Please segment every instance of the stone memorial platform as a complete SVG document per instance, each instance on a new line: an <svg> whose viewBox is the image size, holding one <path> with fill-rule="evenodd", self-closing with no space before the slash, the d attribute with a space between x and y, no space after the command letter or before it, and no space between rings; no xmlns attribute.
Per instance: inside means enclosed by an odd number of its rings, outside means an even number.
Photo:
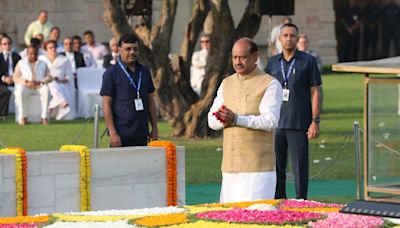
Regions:
<svg viewBox="0 0 400 228"><path fill-rule="evenodd" d="M146 147L128 147L113 149L109 148L97 149L91 149L90 159L91 163L91 180L90 186L91 210L122 209L129 209L167 206L167 162L164 148ZM80 211L80 160L78 152L41 151L39 152L27 152L27 160L28 168L27 177L28 211L29 215L44 213L50 214L60 212ZM16 192L15 169L15 155L0 155L0 217L16 216ZM185 205L185 154L184 147L177 147L176 151L177 161L177 199L178 205Z"/></svg>

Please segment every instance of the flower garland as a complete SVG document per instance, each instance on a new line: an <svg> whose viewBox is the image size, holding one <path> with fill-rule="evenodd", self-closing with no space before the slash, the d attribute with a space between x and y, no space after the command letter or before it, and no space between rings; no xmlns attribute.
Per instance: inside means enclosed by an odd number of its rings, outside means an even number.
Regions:
<svg viewBox="0 0 400 228"><path fill-rule="evenodd" d="M217 203L203 204L195 205L193 206L200 207L231 207L246 208L255 204L268 204L273 206L276 205L282 201L280 200L258 200L256 201L247 201L243 202L227 203Z"/></svg>
<svg viewBox="0 0 400 228"><path fill-rule="evenodd" d="M215 211L230 210L234 208L230 207L201 207L193 205L189 206L184 206L184 208L188 209L189 213L194 214L200 213L203 212Z"/></svg>
<svg viewBox="0 0 400 228"><path fill-rule="evenodd" d="M13 225L8 224L4 225L0 224L0 228L32 228L40 226L41 224L34 223L30 223L28 224L11 224Z"/></svg>
<svg viewBox="0 0 400 228"><path fill-rule="evenodd" d="M339 204L335 204L323 203L309 200L295 199L291 199L283 201L279 204L279 207L298 208L342 208L346 205Z"/></svg>
<svg viewBox="0 0 400 228"><path fill-rule="evenodd" d="M90 151L88 147L80 145L63 145L60 149L61 152L68 152L72 151L79 152L80 156L80 192L81 196L80 203L80 207L81 211L89 211L91 206L90 205L90 179L91 175L90 164Z"/></svg>
<svg viewBox="0 0 400 228"><path fill-rule="evenodd" d="M157 207L155 208L132 209L130 210L109 210L97 211L75 212L66 213L62 214L58 213L53 215L54 221L57 222L63 221L66 222L115 222L121 220L128 220L141 218L153 215L181 214L186 212L185 208L171 207Z"/></svg>
<svg viewBox="0 0 400 228"><path fill-rule="evenodd" d="M219 228L301 228L305 226L289 225L267 225L261 224L263 225L255 224L248 224L228 223L223 223L207 221L202 220L198 220L198 221L191 223L180 224L176 225L168 226L168 228L202 228L206 227Z"/></svg>
<svg viewBox="0 0 400 228"><path fill-rule="evenodd" d="M56 222L52 224L45 226L47 228L83 228L81 227L88 228L111 228L109 227L116 228L132 228L132 225L128 224L129 223L125 220L119 220L119 221L99 222L78 222L80 223L74 222Z"/></svg>
<svg viewBox="0 0 400 228"><path fill-rule="evenodd" d="M169 141L151 141L148 145L148 146L153 147L165 147L166 152L167 168L167 205L170 206L176 206L177 204L177 167L176 148L175 144Z"/></svg>
<svg viewBox="0 0 400 228"><path fill-rule="evenodd" d="M8 154L15 155L15 170L16 192L16 211L17 216L26 216L28 213L28 208L27 185L27 164L26 153L24 149L16 147L5 148L0 150L0 154Z"/></svg>
<svg viewBox="0 0 400 228"><path fill-rule="evenodd" d="M351 228L355 227L372 228L379 227L383 225L384 224L384 220L380 217L368 216L349 214L337 213L329 213L328 218L321 220L320 220L313 222L309 222L308 225L314 228L332 227Z"/></svg>
<svg viewBox="0 0 400 228"><path fill-rule="evenodd" d="M19 223L17 224L28 223L43 223L48 222L48 221L50 217L47 215L43 215L41 216L24 216L12 217L8 217L0 218L0 223L1 225L8 224L14 224Z"/></svg>
<svg viewBox="0 0 400 228"><path fill-rule="evenodd" d="M306 221L319 219L323 216L318 213L287 211L280 210L266 211L250 210L246 209L236 208L228 211L221 211L207 212L196 214L196 218L210 220L228 222L251 223L265 223L277 225L282 225L287 223L300 222L304 222Z"/></svg>
<svg viewBox="0 0 400 228"><path fill-rule="evenodd" d="M182 213L180 214L174 214L162 215L147 217L141 218L131 221L131 223L136 225L148 227L154 227L178 224L185 223L189 221L186 214Z"/></svg>

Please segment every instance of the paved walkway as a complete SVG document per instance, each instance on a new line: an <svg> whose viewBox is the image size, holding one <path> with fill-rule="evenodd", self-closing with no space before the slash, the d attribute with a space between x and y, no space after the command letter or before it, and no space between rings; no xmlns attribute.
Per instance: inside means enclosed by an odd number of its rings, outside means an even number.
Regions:
<svg viewBox="0 0 400 228"><path fill-rule="evenodd" d="M355 180L311 180L309 184L309 198L316 197L341 196L355 197L356 193L356 187ZM219 202L220 184L188 184L186 187L186 204L189 205L205 203ZM294 182L290 181L287 185L287 189L288 197L291 198L295 197Z"/></svg>

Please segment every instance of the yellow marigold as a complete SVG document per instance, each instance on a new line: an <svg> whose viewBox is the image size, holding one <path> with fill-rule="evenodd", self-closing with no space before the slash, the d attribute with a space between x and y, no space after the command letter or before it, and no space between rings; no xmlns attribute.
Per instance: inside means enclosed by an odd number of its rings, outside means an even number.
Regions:
<svg viewBox="0 0 400 228"><path fill-rule="evenodd" d="M312 212L323 213L334 212L338 213L340 209L341 208L294 208L284 207L280 209L285 210L295 211L304 212Z"/></svg>
<svg viewBox="0 0 400 228"><path fill-rule="evenodd" d="M184 207L190 211L188 212L194 214L199 213L211 211L215 211L230 210L234 208L230 207L211 207L213 208L207 207L191 206L186 206Z"/></svg>
<svg viewBox="0 0 400 228"><path fill-rule="evenodd" d="M91 174L90 167L90 150L88 147L80 145L63 145L60 149L61 152L66 152L71 151L78 152L80 155L80 190L81 196L80 205L81 211L90 211L91 204L90 201L90 172Z"/></svg>
<svg viewBox="0 0 400 228"><path fill-rule="evenodd" d="M155 226L160 226L171 225L175 224L186 223L188 222L187 215L182 213L180 214L171 214L165 215L153 216L142 218L137 219L132 222L137 225L150 227Z"/></svg>
<svg viewBox="0 0 400 228"><path fill-rule="evenodd" d="M255 204L269 204L273 206L279 203L281 201L279 200L260 200L256 201L241 202L231 203L222 203L202 204L196 206L201 207L234 207L245 208L251 206Z"/></svg>
<svg viewBox="0 0 400 228"><path fill-rule="evenodd" d="M290 228L299 228L303 226L286 225L282 226L272 225L268 225L248 224L241 224L231 223L223 222L225 223L219 222L215 222L203 221L202 220L192 223L188 223L176 225L168 226L168 228L199 228L210 227L215 228L213 227L220 228L262 228Z"/></svg>
<svg viewBox="0 0 400 228"><path fill-rule="evenodd" d="M0 218L0 224L10 224L29 223L44 223L48 221L49 220L49 216L45 215L46 216L24 216L12 217L8 217Z"/></svg>

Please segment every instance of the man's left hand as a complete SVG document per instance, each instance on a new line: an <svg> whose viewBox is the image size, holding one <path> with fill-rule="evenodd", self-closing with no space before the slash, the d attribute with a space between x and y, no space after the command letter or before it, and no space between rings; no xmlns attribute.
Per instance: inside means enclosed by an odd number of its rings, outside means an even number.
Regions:
<svg viewBox="0 0 400 228"><path fill-rule="evenodd" d="M314 139L318 137L319 135L319 124L317 124L317 123L313 121L309 127L308 130L308 139Z"/></svg>
<svg viewBox="0 0 400 228"><path fill-rule="evenodd" d="M231 110L225 106L224 106L218 110L218 114L223 121L224 127L231 126L235 125L235 120L236 114Z"/></svg>
<svg viewBox="0 0 400 228"><path fill-rule="evenodd" d="M156 129L152 129L152 131L151 131L149 136L150 140L150 141L155 140L159 139L158 138L158 130Z"/></svg>

